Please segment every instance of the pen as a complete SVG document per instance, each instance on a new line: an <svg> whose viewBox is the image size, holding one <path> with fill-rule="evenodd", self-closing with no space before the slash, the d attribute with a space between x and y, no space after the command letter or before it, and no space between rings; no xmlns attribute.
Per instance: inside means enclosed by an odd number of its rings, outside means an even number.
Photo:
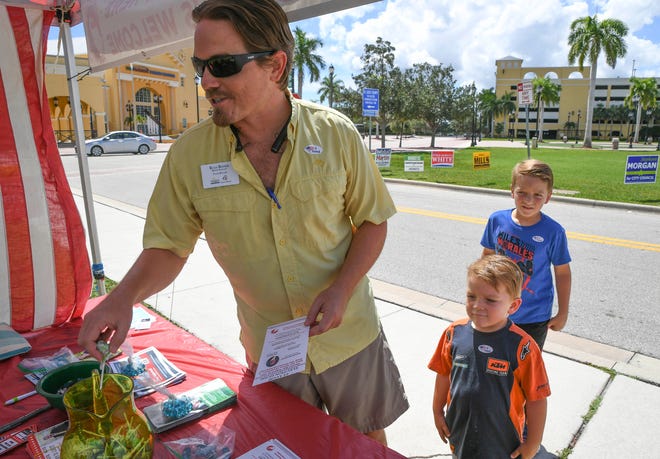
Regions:
<svg viewBox="0 0 660 459"><path fill-rule="evenodd" d="M23 394L16 396L4 402L5 406L11 405L15 403L38 393L34 389L33 391Z"/></svg>
<svg viewBox="0 0 660 459"><path fill-rule="evenodd" d="M278 209L281 209L281 206L273 190L273 189L266 187L267 192L276 205L277 205Z"/></svg>
<svg viewBox="0 0 660 459"><path fill-rule="evenodd" d="M22 416L11 422L0 427L0 433L3 433L12 429L22 424L32 418L46 411L52 407L49 404L44 406L26 414L26 415Z"/></svg>

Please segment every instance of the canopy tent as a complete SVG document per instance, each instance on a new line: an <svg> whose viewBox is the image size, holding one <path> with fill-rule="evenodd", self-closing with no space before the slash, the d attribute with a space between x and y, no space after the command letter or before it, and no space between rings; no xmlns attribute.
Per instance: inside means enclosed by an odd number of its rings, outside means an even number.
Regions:
<svg viewBox="0 0 660 459"><path fill-rule="evenodd" d="M70 26L84 22L91 71L98 71L135 60L190 46L194 27L189 12L200 0L19 0L0 0L0 113L0 125L9 127L0 139L0 322L10 323L16 330L25 331L61 323L81 315L92 284L83 226L63 169L51 124L44 78L46 44L51 21L60 26L72 111L94 277L99 279L99 292L104 294L103 269L95 222L92 192L84 146L84 132ZM369 3L377 0L278 0L292 22Z"/></svg>

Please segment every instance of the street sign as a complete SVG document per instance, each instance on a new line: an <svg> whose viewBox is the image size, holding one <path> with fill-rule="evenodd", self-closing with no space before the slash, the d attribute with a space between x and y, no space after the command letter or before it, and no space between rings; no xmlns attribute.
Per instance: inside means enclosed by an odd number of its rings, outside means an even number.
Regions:
<svg viewBox="0 0 660 459"><path fill-rule="evenodd" d="M364 87L362 97L362 106L363 112L362 116L369 117L379 117L379 89L365 88Z"/></svg>
<svg viewBox="0 0 660 459"><path fill-rule="evenodd" d="M518 91L518 101L519 105L529 105L533 103L533 86L531 81L527 81L529 82L524 82L518 83L517 87Z"/></svg>

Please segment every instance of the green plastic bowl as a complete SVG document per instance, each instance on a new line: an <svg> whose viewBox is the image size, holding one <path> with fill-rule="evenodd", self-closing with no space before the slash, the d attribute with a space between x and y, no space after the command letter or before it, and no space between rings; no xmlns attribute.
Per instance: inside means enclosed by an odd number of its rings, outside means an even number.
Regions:
<svg viewBox="0 0 660 459"><path fill-rule="evenodd" d="M93 370L99 370L100 366L99 362L95 360L84 360L64 365L48 372L38 383L35 390L41 395L46 398L52 407L64 410L63 397L65 391L72 385L81 380L91 377ZM110 368L106 365L105 373L110 373Z"/></svg>

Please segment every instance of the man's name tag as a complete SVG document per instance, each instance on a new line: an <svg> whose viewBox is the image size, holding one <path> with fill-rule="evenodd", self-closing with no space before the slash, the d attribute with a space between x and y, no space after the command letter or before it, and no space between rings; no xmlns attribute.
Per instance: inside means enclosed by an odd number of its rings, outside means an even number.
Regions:
<svg viewBox="0 0 660 459"><path fill-rule="evenodd" d="M201 170L203 186L205 189L224 186L239 184L239 177L237 173L233 168L230 162L220 162L218 163L201 165Z"/></svg>

